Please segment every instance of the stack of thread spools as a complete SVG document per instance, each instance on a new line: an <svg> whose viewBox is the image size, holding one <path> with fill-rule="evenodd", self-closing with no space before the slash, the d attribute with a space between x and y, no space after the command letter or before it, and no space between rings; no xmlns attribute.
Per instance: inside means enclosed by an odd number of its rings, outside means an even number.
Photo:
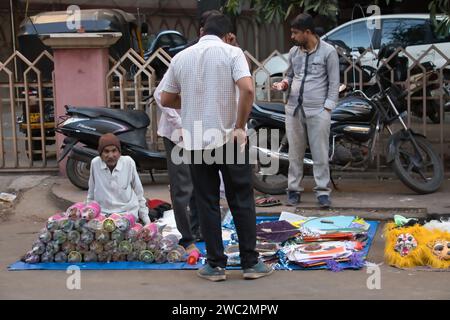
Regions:
<svg viewBox="0 0 450 320"><path fill-rule="evenodd" d="M108 216L102 215L100 206L97 202L86 203L77 203L71 206L63 213L50 217L46 223L46 227L40 231L38 238L33 244L31 249L21 260L27 263L54 262L63 263L133 261L140 261L148 263L185 262L189 255L183 247L178 244L178 239L173 233L163 237L157 225L153 223L143 226L135 221L134 214L113 214Z"/></svg>

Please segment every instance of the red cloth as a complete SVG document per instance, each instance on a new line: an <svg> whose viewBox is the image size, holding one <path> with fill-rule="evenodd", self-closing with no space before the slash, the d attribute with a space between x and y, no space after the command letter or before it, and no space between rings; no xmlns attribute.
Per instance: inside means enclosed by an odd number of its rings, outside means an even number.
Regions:
<svg viewBox="0 0 450 320"><path fill-rule="evenodd" d="M158 199L147 199L147 204L148 208L153 209L154 209L161 205L166 205L170 204L162 200Z"/></svg>

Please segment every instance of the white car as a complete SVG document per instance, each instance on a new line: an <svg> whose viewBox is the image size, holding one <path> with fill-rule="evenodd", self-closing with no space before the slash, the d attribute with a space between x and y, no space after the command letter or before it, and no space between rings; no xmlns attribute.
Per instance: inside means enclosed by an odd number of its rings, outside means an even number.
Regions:
<svg viewBox="0 0 450 320"><path fill-rule="evenodd" d="M445 56L440 55L436 50L432 50L425 55L420 61L422 63L427 62L431 62L438 68L442 67L446 62L446 58L450 58L450 36L442 37L435 34L430 18L429 14L398 14L394 15L381 15L378 19L373 16L352 20L337 27L322 36L321 39L327 41L338 44L349 51L357 57L368 48L371 48L375 54L367 51L361 58L361 64L377 68L377 61L376 54L382 45L391 45L404 47L406 52L411 55L414 59L418 59L428 50L431 45L435 45ZM269 59L264 63L264 67L268 72L262 70L258 70L255 75L256 84L259 89L257 92L257 98L263 98L264 92L260 89L263 87L269 72L271 77L281 76L286 70L288 66L287 62L288 54L283 54L282 57L276 56ZM448 80L449 71L446 77Z"/></svg>

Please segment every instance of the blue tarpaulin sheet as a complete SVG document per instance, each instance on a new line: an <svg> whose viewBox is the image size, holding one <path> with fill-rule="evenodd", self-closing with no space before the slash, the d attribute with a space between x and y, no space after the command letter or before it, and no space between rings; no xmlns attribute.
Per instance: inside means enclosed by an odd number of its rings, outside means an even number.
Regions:
<svg viewBox="0 0 450 320"><path fill-rule="evenodd" d="M82 270L195 270L200 268L203 264L191 265L184 263L164 263L160 264L156 263L132 262L120 262L98 263L94 262L84 263L45 263L29 264L19 261L17 261L8 267L8 271L39 270L66 270L70 266L78 266ZM377 229L378 222L372 221L367 221L370 225L368 236L367 245L362 252L364 257L366 257L368 253ZM303 268L297 265L291 264L288 267L293 270L310 270L327 269L327 266L320 266L307 268ZM269 221L274 221L278 220L279 216L261 216L257 217L257 223ZM339 263L343 269L358 269L348 263ZM205 245L203 241L196 244L203 254L205 253ZM240 267L230 267L229 269L240 269Z"/></svg>

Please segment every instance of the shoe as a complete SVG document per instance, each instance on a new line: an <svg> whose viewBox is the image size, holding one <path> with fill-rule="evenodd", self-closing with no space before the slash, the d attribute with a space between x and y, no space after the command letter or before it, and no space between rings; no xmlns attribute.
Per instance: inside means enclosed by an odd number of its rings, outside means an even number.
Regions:
<svg viewBox="0 0 450 320"><path fill-rule="evenodd" d="M272 267L265 264L261 261L260 261L252 267L251 268L247 268L243 270L243 277L248 280L257 279L272 274L274 270L273 269Z"/></svg>
<svg viewBox="0 0 450 320"><path fill-rule="evenodd" d="M287 194L287 201L286 205L289 206L295 206L299 204L300 203L300 199L301 197L300 192L292 191L288 191Z"/></svg>
<svg viewBox="0 0 450 320"><path fill-rule="evenodd" d="M317 197L318 201L320 207L323 208L329 208L331 206L331 202L329 196L327 195L322 195Z"/></svg>
<svg viewBox="0 0 450 320"><path fill-rule="evenodd" d="M213 267L208 264L206 264L206 265L199 270L198 269L197 275L202 278L215 282L227 280L226 279L225 269L220 267Z"/></svg>

